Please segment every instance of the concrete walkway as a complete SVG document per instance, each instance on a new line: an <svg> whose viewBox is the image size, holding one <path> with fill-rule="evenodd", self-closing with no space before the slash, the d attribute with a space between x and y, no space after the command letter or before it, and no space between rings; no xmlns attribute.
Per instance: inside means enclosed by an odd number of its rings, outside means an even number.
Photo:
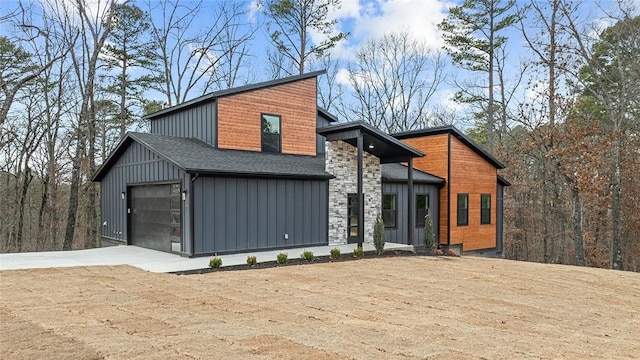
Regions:
<svg viewBox="0 0 640 360"><path fill-rule="evenodd" d="M110 265L129 265L157 273L191 270L207 268L210 257L185 258L177 255L134 246L114 246L110 247L82 250L0 254L0 270L7 270L39 268ZM256 255L258 262L276 261L276 255L282 252L288 253L290 259L299 258L303 251L309 250L313 252L315 256L325 256L330 254L330 250L336 247L340 249L343 256L351 256L357 244L349 244L337 246L323 246L234 254L220 256L223 261L223 266L246 264L247 255ZM394 243L385 243L385 250L413 250L412 246ZM375 251L374 245L364 243L364 251Z"/></svg>

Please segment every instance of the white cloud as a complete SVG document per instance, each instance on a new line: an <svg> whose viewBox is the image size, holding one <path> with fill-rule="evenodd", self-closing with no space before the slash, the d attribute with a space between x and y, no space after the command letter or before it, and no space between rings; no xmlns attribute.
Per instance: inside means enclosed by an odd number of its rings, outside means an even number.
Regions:
<svg viewBox="0 0 640 360"><path fill-rule="evenodd" d="M362 5L360 13L356 19L352 33L353 40L359 42L374 38L379 38L388 33L402 31L406 31L413 34L419 40L423 40L427 46L433 49L439 49L443 44L441 36L437 26L446 16L448 9L452 4L448 2L439 0L372 0Z"/></svg>

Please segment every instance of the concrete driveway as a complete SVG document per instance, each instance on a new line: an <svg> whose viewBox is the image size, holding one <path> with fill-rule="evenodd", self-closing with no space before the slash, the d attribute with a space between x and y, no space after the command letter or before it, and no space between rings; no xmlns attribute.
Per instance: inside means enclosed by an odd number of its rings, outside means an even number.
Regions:
<svg viewBox="0 0 640 360"><path fill-rule="evenodd" d="M200 269L208 267L210 257L185 258L177 255L135 246L114 246L110 247L82 250L21 253L0 254L0 270L39 268L110 265L129 265L153 272L159 273ZM331 249L338 247L344 256L350 256L356 244L347 244L349 245L312 247L223 255L219 256L223 259L223 266L246 264L247 255L256 255L258 262L274 261L278 253L287 252L290 258L299 258L303 251L310 250L317 256L324 256L329 255ZM385 250L413 250L412 246L393 243L386 243ZM372 244L364 244L364 251L370 251L375 250Z"/></svg>

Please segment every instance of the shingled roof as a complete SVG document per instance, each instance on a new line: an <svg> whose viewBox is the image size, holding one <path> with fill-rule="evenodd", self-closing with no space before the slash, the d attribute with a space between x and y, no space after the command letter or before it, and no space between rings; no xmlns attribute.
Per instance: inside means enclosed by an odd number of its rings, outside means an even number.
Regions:
<svg viewBox="0 0 640 360"><path fill-rule="evenodd" d="M408 167L399 163L390 163L388 164L381 164L382 181L395 182L408 182ZM416 169L414 167L413 176L414 183L426 183L444 185L445 179L439 177Z"/></svg>
<svg viewBox="0 0 640 360"><path fill-rule="evenodd" d="M132 142L137 142L172 164L189 173L195 173L225 175L246 175L254 177L279 177L329 179L332 175L324 171L324 156L312 156L281 154L274 154L250 151L218 149L198 139L177 137L154 134L129 132L121 141L111 155L98 170L93 177L93 181L100 181Z"/></svg>

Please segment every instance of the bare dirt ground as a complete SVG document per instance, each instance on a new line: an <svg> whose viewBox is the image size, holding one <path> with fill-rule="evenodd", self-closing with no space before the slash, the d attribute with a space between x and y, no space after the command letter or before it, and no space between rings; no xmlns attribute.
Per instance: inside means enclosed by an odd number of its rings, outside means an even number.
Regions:
<svg viewBox="0 0 640 360"><path fill-rule="evenodd" d="M10 359L404 359L512 359L516 358L589 359L640 358L640 275L636 273L474 258L397 257L184 276L151 273L125 266L21 270L0 272L0 357Z"/></svg>

